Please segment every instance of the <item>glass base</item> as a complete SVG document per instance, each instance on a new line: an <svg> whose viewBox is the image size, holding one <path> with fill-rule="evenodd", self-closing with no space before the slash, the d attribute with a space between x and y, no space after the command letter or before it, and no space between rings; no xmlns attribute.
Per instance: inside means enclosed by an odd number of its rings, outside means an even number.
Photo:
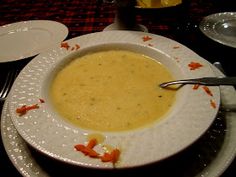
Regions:
<svg viewBox="0 0 236 177"><path fill-rule="evenodd" d="M129 28L121 26L120 25L116 23L113 23L109 25L103 29L103 31L118 30L126 30L139 31L148 32L148 29L143 25L138 24L133 28Z"/></svg>

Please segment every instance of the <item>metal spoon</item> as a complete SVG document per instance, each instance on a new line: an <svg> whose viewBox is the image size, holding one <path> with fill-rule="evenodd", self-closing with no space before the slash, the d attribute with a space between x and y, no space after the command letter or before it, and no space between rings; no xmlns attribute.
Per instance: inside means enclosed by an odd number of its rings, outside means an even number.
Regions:
<svg viewBox="0 0 236 177"><path fill-rule="evenodd" d="M225 77L221 78L215 77L202 77L204 78L187 79L171 81L162 83L159 86L163 88L173 85L180 84L180 85L191 84L195 84L211 86L228 85L236 85L236 77Z"/></svg>

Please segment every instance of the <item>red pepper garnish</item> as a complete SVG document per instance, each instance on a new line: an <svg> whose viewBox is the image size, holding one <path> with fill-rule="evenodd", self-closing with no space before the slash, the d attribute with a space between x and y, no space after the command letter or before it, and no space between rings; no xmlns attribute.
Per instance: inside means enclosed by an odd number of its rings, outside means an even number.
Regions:
<svg viewBox="0 0 236 177"><path fill-rule="evenodd" d="M99 153L98 153L94 150L93 149L96 144L97 144L97 140L96 139L92 139L88 142L87 146L86 146L82 144L78 144L73 147L78 151L82 152L83 154L87 156L88 154L88 156L93 158L97 158L99 157Z"/></svg>
<svg viewBox="0 0 236 177"><path fill-rule="evenodd" d="M188 65L190 69L190 70L194 70L199 68L203 66L203 65L197 62L192 62L189 64Z"/></svg>
<svg viewBox="0 0 236 177"><path fill-rule="evenodd" d="M213 95L210 89L208 88L210 87L204 86L202 87L207 94L211 96L213 96Z"/></svg>
<svg viewBox="0 0 236 177"><path fill-rule="evenodd" d="M119 158L120 154L120 150L119 149L114 149L111 153L112 159L111 163L112 161L113 164L117 162Z"/></svg>
<svg viewBox="0 0 236 177"><path fill-rule="evenodd" d="M79 145L75 145L74 148L78 151L82 152L83 154L87 156L88 155L90 157L95 158L99 157L99 155L96 151L91 148L89 148L85 146L82 144L77 144Z"/></svg>
<svg viewBox="0 0 236 177"><path fill-rule="evenodd" d="M62 42L61 45L61 47L67 49L68 51L70 47L68 43L66 42Z"/></svg>
<svg viewBox="0 0 236 177"><path fill-rule="evenodd" d="M103 156L100 157L102 162L108 162L112 161L112 157L111 154L107 153L104 153Z"/></svg>
<svg viewBox="0 0 236 177"><path fill-rule="evenodd" d="M211 107L212 106L215 110L216 106L216 103L212 100L210 100Z"/></svg>
<svg viewBox="0 0 236 177"><path fill-rule="evenodd" d="M198 84L194 84L193 89L193 90L197 90L198 89L200 85Z"/></svg>
<svg viewBox="0 0 236 177"><path fill-rule="evenodd" d="M97 140L95 139L91 139L86 146L82 144L78 144L73 147L78 151L82 152L83 154L92 158L100 158L102 162L112 162L113 164L117 162L119 158L120 152L118 149L113 149L111 153L107 153L107 152L102 155L102 156L93 149L97 144Z"/></svg>
<svg viewBox="0 0 236 177"><path fill-rule="evenodd" d="M141 39L143 39L143 43L144 42L148 41L152 39L150 36L145 36Z"/></svg>
<svg viewBox="0 0 236 177"><path fill-rule="evenodd" d="M76 44L75 43L76 50L80 49L80 45Z"/></svg>
<svg viewBox="0 0 236 177"><path fill-rule="evenodd" d="M117 162L119 158L120 152L118 149L114 149L111 153L104 153L103 156L100 157L102 162L112 162L113 164Z"/></svg>
<svg viewBox="0 0 236 177"><path fill-rule="evenodd" d="M88 143L86 147L91 149L95 147L97 145L97 141L94 137L93 139L91 139Z"/></svg>
<svg viewBox="0 0 236 177"><path fill-rule="evenodd" d="M38 104L33 104L35 105L28 106L24 105L19 108L16 109L16 113L20 114L18 115L20 116L24 115L30 110L34 109L38 109L39 108Z"/></svg>

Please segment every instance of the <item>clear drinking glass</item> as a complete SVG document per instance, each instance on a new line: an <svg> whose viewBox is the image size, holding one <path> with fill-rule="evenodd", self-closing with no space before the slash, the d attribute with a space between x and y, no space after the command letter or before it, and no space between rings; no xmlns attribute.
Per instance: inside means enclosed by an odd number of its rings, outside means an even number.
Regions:
<svg viewBox="0 0 236 177"><path fill-rule="evenodd" d="M128 30L141 31L148 32L148 30L145 26L138 24L137 25L135 7L137 2L135 1L137 0L105 0L102 2L109 3L114 3L116 7L116 13L114 21L115 22L105 28L104 31L111 30Z"/></svg>

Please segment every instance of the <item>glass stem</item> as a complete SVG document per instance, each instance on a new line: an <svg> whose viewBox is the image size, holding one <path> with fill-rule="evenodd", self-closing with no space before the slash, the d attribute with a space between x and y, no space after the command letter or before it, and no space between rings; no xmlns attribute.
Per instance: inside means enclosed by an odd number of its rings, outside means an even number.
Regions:
<svg viewBox="0 0 236 177"><path fill-rule="evenodd" d="M116 10L115 23L122 29L131 29L129 30L135 29L137 25L136 22L136 15L135 10L136 0L116 0Z"/></svg>

